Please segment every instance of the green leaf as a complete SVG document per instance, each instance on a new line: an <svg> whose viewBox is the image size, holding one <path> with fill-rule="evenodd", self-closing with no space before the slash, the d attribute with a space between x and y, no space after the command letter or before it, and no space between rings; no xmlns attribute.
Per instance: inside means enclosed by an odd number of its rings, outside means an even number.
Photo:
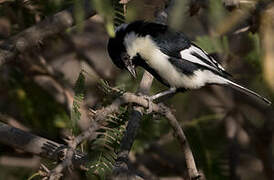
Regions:
<svg viewBox="0 0 274 180"><path fill-rule="evenodd" d="M79 111L81 103L83 102L85 91L85 77L83 73L83 71L82 70L79 74L79 75L75 84L74 91L75 93L73 101L73 106L71 112L71 126L73 135L77 135L79 133L79 129L77 123L80 120L81 116L81 112Z"/></svg>
<svg viewBox="0 0 274 180"><path fill-rule="evenodd" d="M91 160L89 164L88 165L89 169L87 173L87 176L91 179L95 179L93 178L97 177L97 179L105 179L107 175L109 175L111 172L117 156L116 152L118 152L123 134L126 128L126 122L128 118L128 114L127 109L123 108L120 109L120 114L114 114L107 117L108 119L106 120L107 124L99 130L98 129L99 134L98 138L95 139L91 144Z"/></svg>
<svg viewBox="0 0 274 180"><path fill-rule="evenodd" d="M112 4L114 9L114 26L115 28L122 24L123 23L125 23L125 11L124 13L125 4L120 3L120 0L112 0Z"/></svg>
<svg viewBox="0 0 274 180"><path fill-rule="evenodd" d="M30 180L31 180L38 176L40 176L40 174L41 173L37 172L33 174L27 179Z"/></svg>

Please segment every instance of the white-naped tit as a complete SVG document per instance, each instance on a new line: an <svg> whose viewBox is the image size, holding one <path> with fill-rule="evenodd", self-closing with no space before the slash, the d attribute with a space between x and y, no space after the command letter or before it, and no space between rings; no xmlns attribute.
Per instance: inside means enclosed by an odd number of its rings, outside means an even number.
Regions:
<svg viewBox="0 0 274 180"><path fill-rule="evenodd" d="M121 69L127 69L133 77L136 77L136 67L141 66L155 77L159 81L170 88L170 89L161 93L154 95L152 99L158 98L167 94L174 93L178 91L182 91L194 89L198 89L206 85L214 84L221 85L227 85L244 93L258 98L270 106L271 102L269 100L250 90L237 84L229 79L231 75L211 56L188 39L183 33L175 31L165 25L151 22L139 21L120 25L116 30L114 37L109 39L108 46L108 52L114 64Z"/></svg>

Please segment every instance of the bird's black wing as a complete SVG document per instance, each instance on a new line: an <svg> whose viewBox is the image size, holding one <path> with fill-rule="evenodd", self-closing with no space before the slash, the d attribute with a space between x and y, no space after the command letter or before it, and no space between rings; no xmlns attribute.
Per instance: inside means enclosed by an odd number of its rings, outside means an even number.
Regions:
<svg viewBox="0 0 274 180"><path fill-rule="evenodd" d="M206 69L209 69L218 74L224 76L231 76L230 74L226 72L224 68L211 56L209 55L203 50L199 47L193 43L182 33L173 31L167 28L166 29L166 30L159 33L155 35L152 35L153 40L156 42L162 52L167 55L175 58L189 61L197 65Z"/></svg>

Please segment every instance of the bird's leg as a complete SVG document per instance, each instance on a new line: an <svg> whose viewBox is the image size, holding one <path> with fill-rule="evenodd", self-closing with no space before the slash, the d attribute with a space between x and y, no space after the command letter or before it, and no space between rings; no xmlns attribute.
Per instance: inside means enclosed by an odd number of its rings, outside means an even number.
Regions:
<svg viewBox="0 0 274 180"><path fill-rule="evenodd" d="M168 95L175 94L177 90L177 89L173 87L169 89L156 94L152 96L149 96L138 93L138 95L143 97L144 98L148 101L148 107L147 112L148 114L152 112L152 104L154 100L158 100L160 98Z"/></svg>
<svg viewBox="0 0 274 180"><path fill-rule="evenodd" d="M150 99L153 101L165 96L170 95L172 95L176 93L177 89L175 87L171 87L170 89L163 91L152 96L150 96Z"/></svg>

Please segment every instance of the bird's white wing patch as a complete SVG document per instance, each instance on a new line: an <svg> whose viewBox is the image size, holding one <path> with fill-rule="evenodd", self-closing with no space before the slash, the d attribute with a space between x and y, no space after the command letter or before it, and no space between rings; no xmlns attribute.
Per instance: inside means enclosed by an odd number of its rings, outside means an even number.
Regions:
<svg viewBox="0 0 274 180"><path fill-rule="evenodd" d="M225 70L221 65L217 63L217 61L210 57L206 52L199 48L193 45L192 44L189 48L185 49L180 52L182 58L197 64L199 64L206 67L211 68L209 69L220 70L218 69L225 71ZM195 56L194 54L196 54L203 58L203 59L200 58Z"/></svg>

